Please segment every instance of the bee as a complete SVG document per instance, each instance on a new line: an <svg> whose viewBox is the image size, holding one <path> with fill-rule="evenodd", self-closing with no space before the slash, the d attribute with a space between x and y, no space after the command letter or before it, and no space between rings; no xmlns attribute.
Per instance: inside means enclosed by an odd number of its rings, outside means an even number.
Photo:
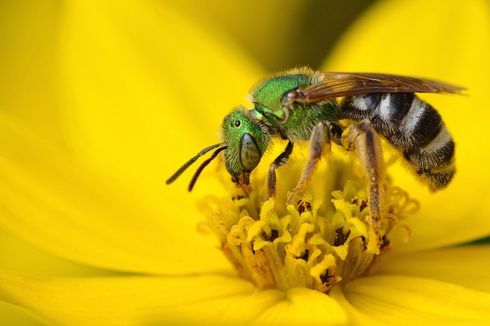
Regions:
<svg viewBox="0 0 490 326"><path fill-rule="evenodd" d="M305 67L276 74L260 83L249 92L254 108L237 107L225 117L222 124L223 142L205 148L187 162L167 180L167 184L172 183L192 164L200 157L210 151L215 150L210 157L200 165L190 182L188 190L192 190L203 169L223 151L226 167L237 186L248 186L250 174L258 165L272 138L277 137L287 140L287 145L281 154L270 164L267 179L268 196L274 197L276 189L276 170L287 162L295 143L309 140L309 156L296 187L288 194L288 203L304 190L317 165L322 154L330 149L331 143L335 143L348 150L356 153L368 181L368 203L375 219L378 217L383 193L382 184L384 173L380 136L397 150L412 169L434 190L442 189L449 184L455 173L454 157L455 143L440 115L432 106L418 97L415 93L460 93L464 88L433 80L377 73L342 73L314 71Z"/></svg>

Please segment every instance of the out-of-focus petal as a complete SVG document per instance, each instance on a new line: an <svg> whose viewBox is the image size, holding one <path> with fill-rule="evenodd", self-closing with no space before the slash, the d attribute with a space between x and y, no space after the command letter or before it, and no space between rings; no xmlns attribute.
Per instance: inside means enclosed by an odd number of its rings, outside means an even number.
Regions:
<svg viewBox="0 0 490 326"><path fill-rule="evenodd" d="M192 0L186 0L178 1L166 0L161 3L166 6L174 7L183 15L188 16L201 25L216 30L222 30L231 35L240 42L240 46L267 67L280 67L280 69L290 68L291 63L299 64L292 59L300 57L304 59L309 59L309 53L304 52L304 45L311 42L314 37L305 33L305 22L309 17L310 12L318 7L323 8L320 4L310 0L290 0L286 2L279 0L257 1L238 1L212 0L204 2ZM309 52L323 46L309 45ZM334 25L339 22L330 24Z"/></svg>
<svg viewBox="0 0 490 326"><path fill-rule="evenodd" d="M347 316L343 308L333 299L329 296L314 290L302 288L296 288L288 291L285 297L268 308L258 316L253 325L319 325L347 325Z"/></svg>
<svg viewBox="0 0 490 326"><path fill-rule="evenodd" d="M6 110L22 118L24 122L46 137L61 144L64 142L60 120L57 87L58 66L57 61L57 41L62 5L60 1L50 0L43 1L27 0L25 1L1 1L0 6L0 110Z"/></svg>
<svg viewBox="0 0 490 326"><path fill-rule="evenodd" d="M163 181L183 163L205 146L219 142L220 127L223 117L236 105L243 103L248 89L261 74L258 68L245 57L234 45L231 40L217 34L208 33L184 18L152 1L102 1L71 1L65 8L65 22L61 28L60 45L60 59L63 68L62 85L63 104L62 108L68 133L75 151L79 158L107 173L139 183L149 184L157 191L162 188ZM169 208L181 203L173 203L162 196L161 201ZM180 184L174 190L186 188Z"/></svg>
<svg viewBox="0 0 490 326"><path fill-rule="evenodd" d="M39 279L5 274L0 276L0 299L32 311L49 321L70 325L139 325L143 324L218 325L346 325L346 315L342 308L331 298L324 294L306 289L292 289L285 293L277 290L267 290L259 291L249 283L238 278L221 276L161 277L80 278L66 279Z"/></svg>
<svg viewBox="0 0 490 326"><path fill-rule="evenodd" d="M92 276L113 275L118 274L113 271L95 268L90 266L73 262L48 253L41 249L5 230L0 227L0 270L45 276Z"/></svg>
<svg viewBox="0 0 490 326"><path fill-rule="evenodd" d="M99 267L125 271L160 273L193 273L226 269L228 265L219 250L215 248L214 240L198 233L195 228L200 215L194 205L181 205L178 211L165 211L146 200L145 189L120 184L117 180L101 176L89 168L77 164L64 153L30 133L14 120L2 113L0 120L0 226L41 248L60 256ZM173 202L183 201L178 195L170 195L164 199Z"/></svg>
<svg viewBox="0 0 490 326"><path fill-rule="evenodd" d="M392 274L421 277L452 283L481 291L490 292L490 262L487 260L490 255L490 246L481 246L461 247L457 248L441 249L430 251L387 256L380 264L376 274Z"/></svg>
<svg viewBox="0 0 490 326"><path fill-rule="evenodd" d="M448 283L416 277L396 276L375 276L358 279L345 285L343 290L346 298L351 305L356 308L358 312L365 314L379 323L395 325L432 324L463 324L484 325L490 323L490 294Z"/></svg>
<svg viewBox="0 0 490 326"><path fill-rule="evenodd" d="M249 283L238 278L219 276L169 277L140 277L53 279L38 279L4 274L0 279L0 299L33 311L49 321L67 325L218 325L247 325L270 307L284 299L284 294L276 290L258 291Z"/></svg>
<svg viewBox="0 0 490 326"><path fill-rule="evenodd" d="M471 1L462 6L460 2L406 0L402 1L382 1L360 19L346 35L324 68L328 70L345 71L370 71L423 76L460 84L468 88L468 96L422 95L440 112L455 140L457 173L453 181L446 190L432 194L401 166L394 167L391 171L396 183L421 201L421 211L406 222L412 227L413 239L401 250L415 250L438 247L469 240L490 234L490 207L486 202L485 195L488 191L490 176L490 152L486 149L490 147L490 138L487 133L490 114L488 108L488 95L490 68L490 6L488 1Z"/></svg>
<svg viewBox="0 0 490 326"><path fill-rule="evenodd" d="M10 304L5 303L0 301L0 325L19 326L45 326L47 325L31 313L26 310Z"/></svg>
<svg viewBox="0 0 490 326"><path fill-rule="evenodd" d="M365 312L361 311L355 306L350 302L349 302L344 293L341 286L336 286L332 288L329 294L338 304L342 306L348 316L349 320L349 325L361 325L365 326L366 325L371 326L379 325L379 321L376 320L370 317L369 312Z"/></svg>

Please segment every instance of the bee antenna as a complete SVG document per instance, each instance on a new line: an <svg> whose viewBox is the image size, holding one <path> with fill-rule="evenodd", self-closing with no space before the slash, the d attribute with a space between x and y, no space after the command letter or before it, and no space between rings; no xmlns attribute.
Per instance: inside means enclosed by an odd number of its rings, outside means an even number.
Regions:
<svg viewBox="0 0 490 326"><path fill-rule="evenodd" d="M182 173L200 157L207 153L208 152L216 148L224 145L224 143L218 143L220 144L215 144L207 147L203 149L183 165L170 177L166 180L166 185L173 183Z"/></svg>
<svg viewBox="0 0 490 326"><path fill-rule="evenodd" d="M218 148L215 152L214 150L213 154L206 160L204 161L203 162L196 171L188 186L188 191L191 192L197 180L201 173L208 164L214 159L215 159L220 152L227 148L226 146Z"/></svg>

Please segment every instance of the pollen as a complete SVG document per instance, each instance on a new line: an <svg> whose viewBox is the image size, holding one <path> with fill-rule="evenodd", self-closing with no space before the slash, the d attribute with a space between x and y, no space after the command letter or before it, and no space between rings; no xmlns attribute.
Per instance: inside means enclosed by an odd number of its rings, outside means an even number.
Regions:
<svg viewBox="0 0 490 326"><path fill-rule="evenodd" d="M337 283L346 282L367 274L375 263L390 247L390 234L393 229L403 225L403 220L418 208L418 203L400 188L393 186L389 176L385 181L381 218L373 224L367 198L367 180L356 162L332 155L328 159L323 160L311 180L307 189L294 204L286 205L286 194L293 188L299 177L302 164L301 160L283 167L278 176L277 193L275 198L265 199L265 174L258 173L252 180L252 192L249 197L239 196L234 188L229 198L208 197L199 205L206 213L206 219L199 227L218 237L221 249L241 277L249 280L261 289L274 288L282 290L298 287L306 287L326 293Z"/></svg>

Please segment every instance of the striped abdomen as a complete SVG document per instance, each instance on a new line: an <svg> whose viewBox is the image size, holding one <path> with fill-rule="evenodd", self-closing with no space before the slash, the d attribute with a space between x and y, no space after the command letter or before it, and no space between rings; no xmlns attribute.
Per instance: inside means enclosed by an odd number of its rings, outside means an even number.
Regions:
<svg viewBox="0 0 490 326"><path fill-rule="evenodd" d="M455 144L439 114L432 106L421 100L414 93L376 93L359 96L347 97L342 104L340 118L358 120L368 119L378 133L382 134L394 147L401 151L406 159L419 175L426 177L433 189L438 189L446 186L455 174L454 161Z"/></svg>

